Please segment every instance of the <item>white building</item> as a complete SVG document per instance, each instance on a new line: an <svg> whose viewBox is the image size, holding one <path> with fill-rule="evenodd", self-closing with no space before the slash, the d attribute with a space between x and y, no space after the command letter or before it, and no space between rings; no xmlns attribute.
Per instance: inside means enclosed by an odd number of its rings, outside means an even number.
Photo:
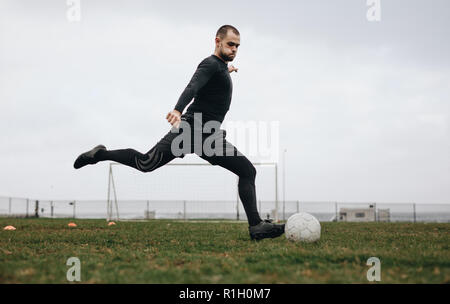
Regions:
<svg viewBox="0 0 450 304"><path fill-rule="evenodd" d="M368 208L341 208L339 212L339 221L350 222L366 222L375 221L375 210L372 205Z"/></svg>
<svg viewBox="0 0 450 304"><path fill-rule="evenodd" d="M370 205L369 208L341 208L339 212L339 221L350 222L369 222L373 221L390 222L390 209L379 209L378 212L375 210L374 205Z"/></svg>

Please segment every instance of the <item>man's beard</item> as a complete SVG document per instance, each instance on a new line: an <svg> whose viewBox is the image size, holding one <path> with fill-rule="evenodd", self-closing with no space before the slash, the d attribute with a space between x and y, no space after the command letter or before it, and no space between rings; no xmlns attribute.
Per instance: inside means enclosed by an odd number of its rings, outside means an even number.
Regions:
<svg viewBox="0 0 450 304"><path fill-rule="evenodd" d="M221 57L222 57L224 61L233 61L234 57L235 56L228 56L222 52L221 53Z"/></svg>

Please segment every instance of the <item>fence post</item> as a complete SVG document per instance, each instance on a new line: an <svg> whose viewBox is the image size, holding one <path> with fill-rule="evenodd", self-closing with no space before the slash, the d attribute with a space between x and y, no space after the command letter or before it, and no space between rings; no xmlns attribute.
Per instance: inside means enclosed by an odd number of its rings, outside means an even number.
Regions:
<svg viewBox="0 0 450 304"><path fill-rule="evenodd" d="M27 197L26 202L26 218L28 218L29 214L29 200Z"/></svg>
<svg viewBox="0 0 450 304"><path fill-rule="evenodd" d="M76 201L73 201L73 217L75 220L76 216Z"/></svg>
<svg viewBox="0 0 450 304"><path fill-rule="evenodd" d="M54 208L53 201L50 202L51 208L51 218L55 217L54 216Z"/></svg>
<svg viewBox="0 0 450 304"><path fill-rule="evenodd" d="M11 213L12 209L11 211L12 207L12 199L13 198L9 197L9 216L11 216Z"/></svg>
<svg viewBox="0 0 450 304"><path fill-rule="evenodd" d="M416 223L416 205L417 204L413 203L413 213L414 223Z"/></svg>
<svg viewBox="0 0 450 304"><path fill-rule="evenodd" d="M338 209L337 202L335 202L335 219L337 223L339 219L338 218Z"/></svg>
<svg viewBox="0 0 450 304"><path fill-rule="evenodd" d="M262 215L261 202L261 200L258 200L259 204L259 213L261 217Z"/></svg>
<svg viewBox="0 0 450 304"><path fill-rule="evenodd" d="M146 218L148 221L149 217L149 200L147 200L147 207Z"/></svg>
<svg viewBox="0 0 450 304"><path fill-rule="evenodd" d="M299 202L297 199L297 213L299 213Z"/></svg>
<svg viewBox="0 0 450 304"><path fill-rule="evenodd" d="M240 201L239 195L239 191L237 191L236 196L236 220L239 221L239 199ZM236 180L237 190L239 187L239 178L237 175Z"/></svg>
<svg viewBox="0 0 450 304"><path fill-rule="evenodd" d="M278 208L279 208L278 203L279 203L278 198L278 166L276 162L275 165L275 200L275 222L277 222L279 221L279 217Z"/></svg>
<svg viewBox="0 0 450 304"><path fill-rule="evenodd" d="M39 213L38 215L39 207L39 200L36 200L35 203L35 217L38 218L39 218Z"/></svg>
<svg viewBox="0 0 450 304"><path fill-rule="evenodd" d="M186 219L186 200L184 200L183 203L183 217L185 221Z"/></svg>
<svg viewBox="0 0 450 304"><path fill-rule="evenodd" d="M374 203L373 207L374 205L374 221L377 222L377 216L376 203Z"/></svg>

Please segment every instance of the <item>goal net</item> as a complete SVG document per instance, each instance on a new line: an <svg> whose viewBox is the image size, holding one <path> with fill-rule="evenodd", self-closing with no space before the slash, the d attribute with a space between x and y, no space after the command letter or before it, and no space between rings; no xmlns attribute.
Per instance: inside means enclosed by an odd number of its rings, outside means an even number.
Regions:
<svg viewBox="0 0 450 304"><path fill-rule="evenodd" d="M238 192L238 177L233 173L219 166L214 166L205 161L197 158L195 162L189 162L189 154L182 160L176 159L152 172L144 173L130 167L116 163L111 163L109 167L108 178L107 209L107 220L116 219L153 219L157 218L178 219L224 219L247 220ZM270 217L278 221L278 174L277 163L253 163L257 171L255 183L256 187L258 210L262 218Z"/></svg>

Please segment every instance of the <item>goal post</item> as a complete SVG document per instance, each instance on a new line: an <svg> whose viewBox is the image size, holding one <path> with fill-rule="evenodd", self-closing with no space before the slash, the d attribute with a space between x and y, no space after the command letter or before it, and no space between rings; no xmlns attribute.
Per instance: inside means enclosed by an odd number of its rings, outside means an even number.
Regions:
<svg viewBox="0 0 450 304"><path fill-rule="evenodd" d="M107 208L107 222L113 219L118 220L129 218L147 218L150 211L150 205L155 209L153 214L154 218L220 218L220 214L228 214L223 218L231 218L231 212L235 213L233 218L239 220L245 219L245 212L241 203L238 191L238 176L230 171L219 166L214 166L207 162L175 162L168 163L154 171L145 173L119 163L111 162L108 167ZM274 162L252 162L257 171L256 182L257 204L258 210L262 216L263 208L277 222L279 218L278 177L278 164ZM142 215L143 207L146 207L146 216L136 216L137 213ZM121 209L119 216L119 205Z"/></svg>
<svg viewBox="0 0 450 304"><path fill-rule="evenodd" d="M107 220L108 222L113 219L113 204L114 204L116 212L116 220L120 219L118 208L116 189L114 182L114 179L112 167L113 162L109 165L108 180L108 184L107 205ZM113 192L112 194L111 196L111 191Z"/></svg>

